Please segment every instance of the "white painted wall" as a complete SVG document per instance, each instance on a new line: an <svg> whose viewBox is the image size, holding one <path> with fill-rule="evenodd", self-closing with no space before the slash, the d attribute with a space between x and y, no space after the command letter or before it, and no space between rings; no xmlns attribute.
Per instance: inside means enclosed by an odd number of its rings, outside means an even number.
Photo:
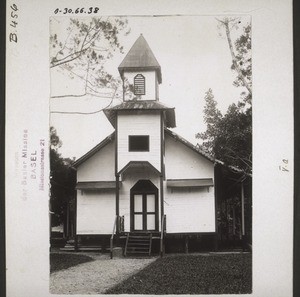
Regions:
<svg viewBox="0 0 300 297"><path fill-rule="evenodd" d="M129 114L124 112L119 114L118 119L118 172L131 161L149 161L159 172L161 168L160 162L161 158L161 152L160 154L161 144L160 117L160 112L150 114L144 113L140 114L136 113L131 113ZM149 152L129 152L128 135L149 135Z"/></svg>
<svg viewBox="0 0 300 297"><path fill-rule="evenodd" d="M181 179L210 178L214 178L214 164L210 161L203 157L199 154L186 146L179 141L177 141L169 135L165 133L165 161L166 179Z"/></svg>
<svg viewBox="0 0 300 297"><path fill-rule="evenodd" d="M214 187L210 187L208 193L207 188L197 189L171 189L166 187L166 182L164 182L164 206L167 217L167 233L194 232L215 232L215 210ZM119 170L125 166L129 161L148 161L160 171L160 114L137 114L129 116L121 113L118 120L119 142ZM115 216L115 191L77 191L77 234L111 234ZM166 134L165 151L166 179L209 178L214 178L214 164L170 136ZM114 160L115 154L113 141L107 145L78 167L78 181L95 181L114 180ZM129 169L124 173L120 193L120 215L125 217L125 232L130 231L130 190L139 179L150 179L160 191L159 177L150 167ZM150 135L150 152L128 152L128 135ZM161 219L160 206L160 192L159 195L159 224Z"/></svg>
<svg viewBox="0 0 300 297"><path fill-rule="evenodd" d="M120 208L120 216L124 216L124 224L125 232L130 232L130 189L135 185L138 180L143 179L147 179L151 181L158 189L158 200L159 218L159 222L161 217L160 208L160 179L151 169L147 168L142 169L142 168L138 169L128 169L123 176L122 185L120 189L120 194L119 198L120 198L119 204ZM160 221L159 223L159 229L160 227Z"/></svg>
<svg viewBox="0 0 300 297"><path fill-rule="evenodd" d="M115 191L83 191L77 190L77 234L81 235L86 234L111 234L115 218Z"/></svg>
<svg viewBox="0 0 300 297"><path fill-rule="evenodd" d="M209 193L206 188L196 189L171 189L165 187L164 208L167 223L166 224L168 233L175 233L206 232L215 232L215 210L214 187L209 187Z"/></svg>
<svg viewBox="0 0 300 297"><path fill-rule="evenodd" d="M126 87L126 83L133 85L134 85L134 77L138 74L142 74L145 78L145 95L141 95L141 100L156 100L158 99L157 94L158 96L158 92L155 90L158 88L158 84L156 83L157 79L156 77L156 73L153 69L152 71L146 71L132 72L124 71L125 84L124 84ZM127 100L131 100L135 95L130 94L126 94L124 99Z"/></svg>
<svg viewBox="0 0 300 297"><path fill-rule="evenodd" d="M166 188L166 181L164 184L164 202L165 213L167 217L167 233L194 232L215 232L215 206L214 187L209 187L209 193L207 187L198 189L174 189ZM210 178L214 179L214 164L189 148L165 133L165 161L166 179L191 179Z"/></svg>
<svg viewBox="0 0 300 297"><path fill-rule="evenodd" d="M111 181L115 180L115 141L112 141L91 157L88 159L77 168L77 182L86 181Z"/></svg>

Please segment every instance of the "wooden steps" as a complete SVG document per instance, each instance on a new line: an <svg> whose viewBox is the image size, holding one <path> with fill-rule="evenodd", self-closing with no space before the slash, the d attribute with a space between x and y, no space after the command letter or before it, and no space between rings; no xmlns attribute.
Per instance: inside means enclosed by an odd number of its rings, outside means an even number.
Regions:
<svg viewBox="0 0 300 297"><path fill-rule="evenodd" d="M124 256L149 256L151 255L152 241L152 234L140 233L128 233L127 236L124 253Z"/></svg>

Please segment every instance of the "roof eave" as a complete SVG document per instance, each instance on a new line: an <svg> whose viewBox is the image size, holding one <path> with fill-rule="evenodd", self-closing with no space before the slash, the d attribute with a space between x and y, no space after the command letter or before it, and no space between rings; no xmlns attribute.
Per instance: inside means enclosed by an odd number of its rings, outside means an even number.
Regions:
<svg viewBox="0 0 300 297"><path fill-rule="evenodd" d="M149 71L153 70L156 71L157 75L157 78L160 85L162 82L162 78L161 67L159 66L145 66L143 67L118 67L118 70L122 79L124 79L124 71L127 70L128 72L143 71Z"/></svg>
<svg viewBox="0 0 300 297"><path fill-rule="evenodd" d="M113 140L115 136L115 132L114 132L108 136L102 141L94 147L81 157L77 160L70 166L75 169L76 169L84 162L91 157L105 146Z"/></svg>
<svg viewBox="0 0 300 297"><path fill-rule="evenodd" d="M194 151L195 152L199 154L205 158L209 161L213 163L215 162L215 159L211 156L210 156L206 153L202 151L195 146L191 143L182 137L180 136L176 133L168 129L165 129L169 136L174 137L172 138L179 141L187 147Z"/></svg>

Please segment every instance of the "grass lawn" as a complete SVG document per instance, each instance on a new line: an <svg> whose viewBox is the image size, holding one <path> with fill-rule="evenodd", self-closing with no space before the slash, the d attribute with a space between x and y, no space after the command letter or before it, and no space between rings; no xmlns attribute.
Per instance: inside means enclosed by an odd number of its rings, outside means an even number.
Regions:
<svg viewBox="0 0 300 297"><path fill-rule="evenodd" d="M138 273L105 292L107 294L206 294L246 294L252 292L252 254L202 255L196 255L191 254L187 255L177 255L160 258Z"/></svg>
<svg viewBox="0 0 300 297"><path fill-rule="evenodd" d="M50 256L50 273L64 269L66 269L70 267L75 266L79 264L91 261L94 259L90 257L85 255L75 254L71 254L61 253L63 254L57 253L51 253Z"/></svg>

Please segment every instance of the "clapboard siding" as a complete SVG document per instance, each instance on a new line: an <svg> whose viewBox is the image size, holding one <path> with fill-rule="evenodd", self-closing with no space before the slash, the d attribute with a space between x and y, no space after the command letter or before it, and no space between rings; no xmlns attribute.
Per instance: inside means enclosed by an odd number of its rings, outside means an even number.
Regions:
<svg viewBox="0 0 300 297"><path fill-rule="evenodd" d="M161 159L160 150L161 145L160 132L160 116L159 112L152 114L133 114L129 115L120 113L118 117L118 172L131 161L147 161L151 163L159 172L160 170L160 157ZM149 152L129 152L128 135L149 135Z"/></svg>
<svg viewBox="0 0 300 297"><path fill-rule="evenodd" d="M140 180L144 179L149 180L159 189L159 178L155 173L151 172L151 168L150 170L136 169L128 169L124 175L124 176L120 190L120 202L119 207L120 205L120 216L124 216L124 224L125 232L129 232L130 230L130 191L133 186ZM161 216L160 211L159 209L159 217ZM160 196L158 193L158 197L160 200ZM159 204L160 206L160 201Z"/></svg>
<svg viewBox="0 0 300 297"><path fill-rule="evenodd" d="M214 163L208 160L179 141L166 134L165 137L165 161L166 179L181 179L210 178L214 178Z"/></svg>
<svg viewBox="0 0 300 297"><path fill-rule="evenodd" d="M209 187L209 192L207 187L193 189L189 188L175 189L167 188L164 181L164 202L165 213L167 217L167 233L174 233L209 232L215 232L215 200L214 187ZM166 179L193 179L210 178L214 179L214 164L179 141L176 140L169 135L165 135L165 161Z"/></svg>
<svg viewBox="0 0 300 297"><path fill-rule="evenodd" d="M111 181L115 180L115 173L114 169L115 159L115 141L112 141L91 157L88 159L77 168L77 182L84 181Z"/></svg>
<svg viewBox="0 0 300 297"><path fill-rule="evenodd" d="M81 235L86 234L111 234L112 232L115 216L115 191L83 191L81 194L81 191L77 191L77 234Z"/></svg>
<svg viewBox="0 0 300 297"><path fill-rule="evenodd" d="M214 188L210 187L208 193L207 188L197 189L187 189L189 188L172 190L168 188L165 190L164 205L167 222L167 233L182 233L205 232L215 232L215 211Z"/></svg>
<svg viewBox="0 0 300 297"><path fill-rule="evenodd" d="M145 95L139 95L142 100L156 100L157 98L157 94L156 89L157 87L156 82L157 80L155 71L146 71L132 72L124 71L125 83L132 85L134 85L134 77L138 74L142 74L145 78ZM129 100L132 99L132 94L126 93L125 96L125 100Z"/></svg>

